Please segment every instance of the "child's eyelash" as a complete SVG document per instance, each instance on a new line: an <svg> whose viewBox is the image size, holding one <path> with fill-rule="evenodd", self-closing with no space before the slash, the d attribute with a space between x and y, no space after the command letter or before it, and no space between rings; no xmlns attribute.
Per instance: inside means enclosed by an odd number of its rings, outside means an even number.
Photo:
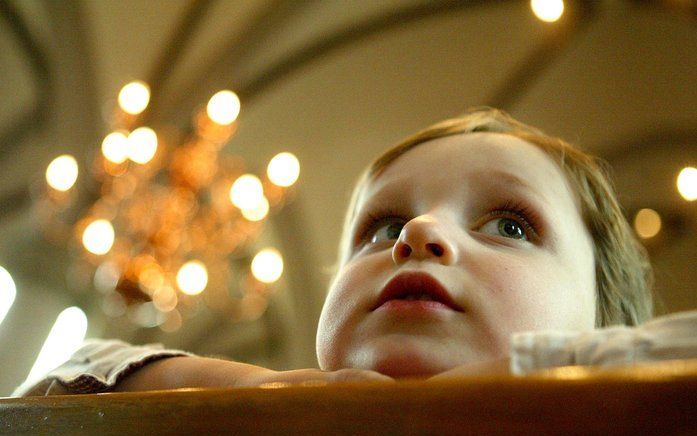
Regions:
<svg viewBox="0 0 697 436"><path fill-rule="evenodd" d="M508 200L500 206L493 208L491 212L486 215L487 219L493 217L512 215L519 220L527 232L533 233L530 235L537 238L541 237L540 219L538 214L530 207L520 201ZM355 242L357 243L365 239L367 233L373 229L379 221L389 218L399 218L402 214L397 210L387 207L366 214L367 216L356 230ZM408 221L408 219L403 220Z"/></svg>
<svg viewBox="0 0 697 436"><path fill-rule="evenodd" d="M510 213L520 220L526 231L529 231L533 237L538 238L542 236L541 234L540 219L538 214L530 207L518 201L508 200L501 206L494 209L488 216L504 216Z"/></svg>
<svg viewBox="0 0 697 436"><path fill-rule="evenodd" d="M363 221L357 229L355 241L357 242L363 240L368 232L373 229L376 223L380 221L389 217L399 217L401 214L397 211L388 207L371 212L367 212L367 218L363 220Z"/></svg>

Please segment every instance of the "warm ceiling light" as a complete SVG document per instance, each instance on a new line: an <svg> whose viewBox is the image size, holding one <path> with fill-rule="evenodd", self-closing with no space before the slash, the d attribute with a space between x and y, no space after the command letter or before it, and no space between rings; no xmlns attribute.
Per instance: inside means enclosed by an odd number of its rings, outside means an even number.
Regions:
<svg viewBox="0 0 697 436"><path fill-rule="evenodd" d="M240 112L241 105L239 97L233 92L228 90L224 90L218 92L212 96L207 105L207 114L210 119L216 123L222 125L228 125L234 122L237 118Z"/></svg>
<svg viewBox="0 0 697 436"><path fill-rule="evenodd" d="M103 139L101 151L104 157L111 162L118 164L122 163L128 159L129 153L129 149L127 136L121 132L112 132Z"/></svg>
<svg viewBox="0 0 697 436"><path fill-rule="evenodd" d="M193 260L184 264L179 270L176 277L177 284L183 293L190 295L196 295L201 293L207 285L208 281L208 274L205 266L201 261Z"/></svg>
<svg viewBox="0 0 697 436"><path fill-rule="evenodd" d="M685 167L679 174L677 180L677 187L679 192L682 197L688 201L694 201L697 197L697 169L693 167Z"/></svg>
<svg viewBox="0 0 697 436"><path fill-rule="evenodd" d="M118 98L118 103L122 110L130 114L136 115L144 111L149 102L150 96L150 90L147 84L141 81L133 81L124 86L119 93Z"/></svg>
<svg viewBox="0 0 697 436"><path fill-rule="evenodd" d="M248 209L241 209L241 213L247 220L252 221L259 221L265 218L269 211L269 202L263 195L261 199L254 208Z"/></svg>
<svg viewBox="0 0 697 436"><path fill-rule="evenodd" d="M6 269L0 266L0 324L2 323L14 302L16 295L16 287L11 275Z"/></svg>
<svg viewBox="0 0 697 436"><path fill-rule="evenodd" d="M98 219L89 224L85 229L83 233L82 240L84 247L90 252L97 255L102 255L107 253L111 248L113 244L115 235L114 230L110 222L104 219Z"/></svg>
<svg viewBox="0 0 697 436"><path fill-rule="evenodd" d="M564 4L563 0L531 0L531 7L535 15L541 20L547 22L555 22L561 17L564 11Z"/></svg>
<svg viewBox="0 0 697 436"><path fill-rule="evenodd" d="M78 175L78 164L74 157L67 155L61 155L53 160L48 166L46 172L46 178L48 185L59 191L67 191L73 186L77 179Z"/></svg>
<svg viewBox="0 0 697 436"><path fill-rule="evenodd" d="M139 164L144 164L150 161L155 156L158 145L158 139L155 131L147 127L140 127L131 132L128 137L128 155L131 160Z"/></svg>
<svg viewBox="0 0 697 436"><path fill-rule="evenodd" d="M263 186L259 178L251 174L246 174L239 177L233 184L230 190L229 196L232 203L237 207L241 209L254 209L258 207L259 203L263 201L264 196L263 191Z"/></svg>
<svg viewBox="0 0 697 436"><path fill-rule="evenodd" d="M646 239L651 238L657 235L661 228L661 219L659 214L655 210L646 208L638 211L634 220L634 226L637 233L640 237Z"/></svg>
<svg viewBox="0 0 697 436"><path fill-rule="evenodd" d="M266 248L258 253L253 259L251 265L251 269L253 274L256 279L264 283L271 283L277 281L280 277L283 271L283 260L280 253L275 248Z"/></svg>
<svg viewBox="0 0 697 436"><path fill-rule="evenodd" d="M270 181L278 186L287 187L292 185L298 179L300 168L298 159L292 154L288 152L284 152L278 154L272 158L267 167L267 173Z"/></svg>

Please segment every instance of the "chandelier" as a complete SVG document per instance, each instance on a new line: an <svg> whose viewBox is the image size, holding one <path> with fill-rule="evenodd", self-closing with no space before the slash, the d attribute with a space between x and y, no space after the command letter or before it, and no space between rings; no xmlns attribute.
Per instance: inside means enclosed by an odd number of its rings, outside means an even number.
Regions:
<svg viewBox="0 0 697 436"><path fill-rule="evenodd" d="M124 317L140 327L159 327L165 331L176 331L185 319L197 313L202 305L226 313L232 320L255 319L265 310L272 286L282 275L283 261L279 251L270 247L251 254L253 242L261 235L265 219L292 198L292 190L299 174L299 160L289 152L280 153L271 159L264 173L259 176L247 171L241 157L220 152L237 130L240 100L232 91L224 90L213 95L205 107L194 114L192 124L186 133L166 128L155 129L139 124L138 117L147 107L150 97L149 86L136 80L121 88L112 123L113 131L105 137L89 171L97 185L86 208L75 212L78 194L74 188L79 172L76 159L69 155L58 156L46 169L46 182L37 209L42 230L47 239L58 242L70 241L69 248L73 252L71 269L89 277L90 286L101 294L100 304L105 314L117 318Z"/></svg>

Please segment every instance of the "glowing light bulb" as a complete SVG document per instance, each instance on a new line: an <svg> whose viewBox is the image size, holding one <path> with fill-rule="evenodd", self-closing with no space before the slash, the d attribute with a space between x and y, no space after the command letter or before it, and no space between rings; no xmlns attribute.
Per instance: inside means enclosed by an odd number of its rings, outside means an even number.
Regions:
<svg viewBox="0 0 697 436"><path fill-rule="evenodd" d="M275 248L266 248L259 252L253 259L251 265L251 269L253 274L256 279L264 283L271 283L277 281L283 273L283 260L280 253Z"/></svg>
<svg viewBox="0 0 697 436"><path fill-rule="evenodd" d="M75 183L78 176L78 164L74 157L67 155L61 155L53 160L48 166L46 172L46 179L49 186L59 191L68 191Z"/></svg>
<svg viewBox="0 0 697 436"><path fill-rule="evenodd" d="M103 139L101 150L105 158L114 163L118 164L122 163L128 159L129 151L128 139L124 133L120 132L112 132Z"/></svg>
<svg viewBox="0 0 697 436"><path fill-rule="evenodd" d="M661 219L659 214L655 210L646 208L638 211L635 217L634 222L635 230L640 237L646 239L651 238L658 234L661 228Z"/></svg>
<svg viewBox="0 0 697 436"><path fill-rule="evenodd" d="M230 200L235 206L241 209L254 209L258 207L259 203L263 201L264 196L263 191L263 186L259 178L251 174L246 174L239 177L233 184L230 190Z"/></svg>
<svg viewBox="0 0 697 436"><path fill-rule="evenodd" d="M80 308L73 306L62 311L58 316L46 339L36 360L27 378L27 384L32 383L40 379L47 373L63 363L77 350L84 340L87 329L87 318L85 314Z"/></svg>
<svg viewBox="0 0 697 436"><path fill-rule="evenodd" d="M270 181L278 186L287 187L292 185L298 179L300 168L298 159L292 154L288 152L284 152L278 154L271 159L267 168L267 173Z"/></svg>
<svg viewBox="0 0 697 436"><path fill-rule="evenodd" d="M564 9L564 4L563 0L531 0L531 7L535 15L541 20L547 22L556 22L563 15Z"/></svg>
<svg viewBox="0 0 697 436"><path fill-rule="evenodd" d="M697 169L693 167L685 167L679 174L677 180L677 187L680 194L685 200L690 201L694 201L697 197Z"/></svg>
<svg viewBox="0 0 697 436"><path fill-rule="evenodd" d="M207 285L208 279L207 269L203 263L197 260L193 260L184 264L179 270L176 277L177 284L183 293L190 295L196 295L201 293Z"/></svg>
<svg viewBox="0 0 697 436"><path fill-rule="evenodd" d="M89 224L85 229L83 233L82 240L84 247L90 252L97 255L102 255L107 253L111 248L113 244L115 236L113 227L109 221L102 219L98 219Z"/></svg>
<svg viewBox="0 0 697 436"><path fill-rule="evenodd" d="M2 323L13 304L16 296L16 286L10 273L0 265L0 324Z"/></svg>
<svg viewBox="0 0 697 436"><path fill-rule="evenodd" d="M150 161L155 156L158 145L158 139L155 131L147 127L140 127L131 132L128 137L128 155L131 160L139 164L144 164Z"/></svg>
<svg viewBox="0 0 697 436"><path fill-rule="evenodd" d="M241 209L241 213L247 220L252 221L259 221L266 217L269 211L269 203L267 199L262 196L261 199L254 208L248 209Z"/></svg>
<svg viewBox="0 0 697 436"><path fill-rule="evenodd" d="M148 85L141 81L133 81L124 86L120 91L118 97L118 103L122 110L132 115L136 115L144 111L149 102L150 96L150 90Z"/></svg>
<svg viewBox="0 0 697 436"><path fill-rule="evenodd" d="M224 90L218 92L212 96L207 105L207 114L210 119L216 123L222 125L228 125L234 122L237 118L240 112L241 105L239 97L233 92L228 90Z"/></svg>

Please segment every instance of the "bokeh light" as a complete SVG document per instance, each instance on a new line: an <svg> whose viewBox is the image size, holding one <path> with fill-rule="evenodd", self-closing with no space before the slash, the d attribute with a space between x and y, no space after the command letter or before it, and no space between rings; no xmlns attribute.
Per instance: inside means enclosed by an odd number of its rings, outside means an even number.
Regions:
<svg viewBox="0 0 697 436"><path fill-rule="evenodd" d="M165 281L165 277L161 267L156 263L153 262L146 265L141 269L138 275L138 280L140 287L152 295L155 291L164 285Z"/></svg>
<svg viewBox="0 0 697 436"><path fill-rule="evenodd" d="M177 292L170 286L162 286L155 291L152 297L154 306L159 310L163 312L168 312L174 310L178 302Z"/></svg>
<svg viewBox="0 0 697 436"><path fill-rule="evenodd" d="M76 160L73 156L65 154L55 158L48 166L46 172L46 179L49 186L59 191L68 191L75 183L78 176L78 165Z"/></svg>
<svg viewBox="0 0 697 436"><path fill-rule="evenodd" d="M113 262L108 261L100 264L95 271L93 279L93 283L96 289L100 292L106 294L113 291L116 287L121 276L121 272L118 266Z"/></svg>
<svg viewBox="0 0 697 436"><path fill-rule="evenodd" d="M123 132L117 131L109 134L103 139L101 150L104 157L111 162L118 164L122 163L128 159L129 153L129 146L127 137Z"/></svg>
<svg viewBox="0 0 697 436"><path fill-rule="evenodd" d="M251 265L252 272L255 278L261 282L266 283L271 283L277 281L283 273L283 260L281 254L275 248L265 248L258 253L253 259Z"/></svg>
<svg viewBox="0 0 697 436"><path fill-rule="evenodd" d="M134 115L136 115L144 111L149 102L150 96L150 90L148 85L141 81L133 81L124 86L120 91L118 97L118 101L119 105L124 112Z"/></svg>
<svg viewBox="0 0 697 436"><path fill-rule="evenodd" d="M299 175L300 168L298 159L292 154L288 152L284 152L278 154L272 158L267 167L267 174L271 182L279 186L286 187L290 186L295 183Z"/></svg>
<svg viewBox="0 0 697 436"><path fill-rule="evenodd" d="M146 302L128 307L126 314L128 319L134 324L144 328L152 328L162 324L165 320L166 316L156 308L152 302Z"/></svg>
<svg viewBox="0 0 697 436"><path fill-rule="evenodd" d="M122 316L126 313L127 309L127 305L125 300L121 294L117 292L110 292L105 295L100 304L101 308L106 315L114 318Z"/></svg>
<svg viewBox="0 0 697 436"><path fill-rule="evenodd" d="M113 227L109 221L104 219L99 219L90 223L85 229L83 233L82 240L84 247L90 252L97 255L102 255L108 253L114 242L115 235Z"/></svg>
<svg viewBox="0 0 697 436"><path fill-rule="evenodd" d="M555 22L563 15L564 9L564 4L563 0L531 0L531 7L535 15L541 20L547 22Z"/></svg>
<svg viewBox="0 0 697 436"><path fill-rule="evenodd" d="M230 190L230 200L235 206L241 209L255 209L262 202L264 197L263 190L263 186L259 178L251 174L246 174L239 177L233 184Z"/></svg>
<svg viewBox="0 0 697 436"><path fill-rule="evenodd" d="M212 96L207 105L207 114L209 118L217 124L224 125L228 125L232 123L236 120L240 113L241 103L239 97L233 92L228 90L224 90L218 92Z"/></svg>
<svg viewBox="0 0 697 436"><path fill-rule="evenodd" d="M241 209L241 213L247 220L255 222L264 219L267 215L269 211L270 206L268 200L262 196L261 201L259 201L255 207L250 209Z"/></svg>
<svg viewBox="0 0 697 436"><path fill-rule="evenodd" d="M645 208L638 211L635 217L634 222L635 230L640 237L646 239L656 236L660 231L662 225L660 216L654 209Z"/></svg>
<svg viewBox="0 0 697 436"><path fill-rule="evenodd" d="M677 181L677 188L680 194L685 200L690 201L694 201L697 197L697 169L693 167L687 167L682 169L678 176Z"/></svg>
<svg viewBox="0 0 697 436"><path fill-rule="evenodd" d="M151 160L155 156L158 145L158 139L155 131L147 127L140 127L131 132L128 136L128 155L131 160L139 164L145 164Z"/></svg>
<svg viewBox="0 0 697 436"><path fill-rule="evenodd" d="M0 266L0 325L3 321L13 304L16 296L16 286L11 275L4 267Z"/></svg>
<svg viewBox="0 0 697 436"><path fill-rule="evenodd" d="M193 260L184 264L179 270L176 277L176 281L178 286L182 292L188 295L196 295L201 293L207 285L208 281L208 275L207 270L204 264L197 260Z"/></svg>

